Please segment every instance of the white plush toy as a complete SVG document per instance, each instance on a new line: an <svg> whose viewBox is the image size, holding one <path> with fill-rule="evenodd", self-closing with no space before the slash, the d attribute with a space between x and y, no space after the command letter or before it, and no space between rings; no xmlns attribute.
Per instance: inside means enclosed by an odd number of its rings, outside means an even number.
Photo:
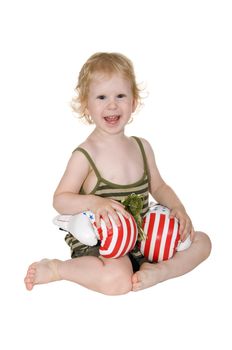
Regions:
<svg viewBox="0 0 232 350"><path fill-rule="evenodd" d="M125 218L121 213L117 212L121 222L121 226L117 226L111 216L109 216L112 225L112 229L108 229L104 221L101 218L101 227L97 229L94 214L90 211L86 211L79 214L73 215L59 215L54 218L53 223L60 227L62 229L69 232L82 243L91 246L96 245L100 239L100 243L99 254L108 258L116 258L124 255L133 249L136 243L138 235L138 229L135 220L131 214L129 219Z"/></svg>
<svg viewBox="0 0 232 350"><path fill-rule="evenodd" d="M175 218L170 218L170 210L166 207L157 204L152 206L149 211L144 218L143 223L143 228L145 237L140 243L140 250L143 255L151 262L158 262L169 259L173 256L175 252L187 249L191 245L191 241L189 236L183 243L180 239L179 228L179 221Z"/></svg>

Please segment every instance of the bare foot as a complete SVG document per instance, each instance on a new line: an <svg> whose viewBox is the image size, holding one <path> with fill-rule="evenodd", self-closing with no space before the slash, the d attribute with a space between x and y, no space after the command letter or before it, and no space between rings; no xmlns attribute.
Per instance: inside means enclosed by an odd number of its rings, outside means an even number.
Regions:
<svg viewBox="0 0 232 350"><path fill-rule="evenodd" d="M150 263L144 262L146 263L143 263L139 271L136 272L132 277L132 290L134 291L138 291L155 285L159 283L165 279L164 276L165 271L161 265L160 264L156 264Z"/></svg>
<svg viewBox="0 0 232 350"><path fill-rule="evenodd" d="M48 282L56 281L61 279L58 273L57 269L57 265L59 261L60 260L54 260L44 259L42 260L34 263L29 266L26 276L24 280L27 290L32 290L33 286L37 284L50 283Z"/></svg>

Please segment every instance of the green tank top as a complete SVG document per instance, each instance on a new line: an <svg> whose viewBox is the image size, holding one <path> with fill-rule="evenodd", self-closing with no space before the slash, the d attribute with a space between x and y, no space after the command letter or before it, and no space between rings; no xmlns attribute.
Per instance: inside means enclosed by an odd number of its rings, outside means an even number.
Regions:
<svg viewBox="0 0 232 350"><path fill-rule="evenodd" d="M96 195L103 197L107 197L116 200L120 202L124 200L128 195L133 193L137 194L142 195L144 200L143 204L143 208L141 214L143 217L147 213L149 204L149 177L147 161L145 153L144 148L141 141L138 137L132 136L137 142L141 151L143 159L144 165L144 172L142 178L138 181L132 184L125 185L121 185L110 182L103 178L100 174L93 160L89 154L86 150L80 147L76 148L73 152L78 151L82 152L85 155L97 178L97 182L94 188L90 193ZM82 194L86 194L82 186L80 193Z"/></svg>

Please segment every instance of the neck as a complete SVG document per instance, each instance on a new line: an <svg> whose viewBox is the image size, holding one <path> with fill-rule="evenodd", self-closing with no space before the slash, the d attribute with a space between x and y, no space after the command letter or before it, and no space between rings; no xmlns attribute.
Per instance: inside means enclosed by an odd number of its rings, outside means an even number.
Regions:
<svg viewBox="0 0 232 350"><path fill-rule="evenodd" d="M104 139L104 143L109 143L113 142L113 143L117 141L121 141L125 139L126 137L124 130L120 131L119 133L111 134L110 134L98 129L99 128L95 128L93 132L91 133L90 137L96 140L97 141L103 141Z"/></svg>

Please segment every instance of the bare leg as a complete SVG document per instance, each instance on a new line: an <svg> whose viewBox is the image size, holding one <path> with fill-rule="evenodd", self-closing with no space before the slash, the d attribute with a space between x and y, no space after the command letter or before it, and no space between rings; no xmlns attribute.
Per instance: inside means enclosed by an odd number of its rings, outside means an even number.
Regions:
<svg viewBox="0 0 232 350"><path fill-rule="evenodd" d="M132 282L133 286L131 290L136 291L150 287L156 284L169 279L180 276L192 270L209 256L211 249L211 243L209 237L205 234L201 232L196 232L194 239L190 247L186 250L176 253L172 259L155 264L149 263L143 263L139 271L135 273L132 277Z"/></svg>
<svg viewBox="0 0 232 350"><path fill-rule="evenodd" d="M126 256L116 259L106 259L102 257L85 256L83 257L77 258L65 261L55 260L42 260L29 266L25 280L26 289L30 290L37 284L49 283L53 281L64 280L72 281L90 289L101 293L111 295L124 294L128 292L132 289L132 284L131 280L133 272L131 263L128 257Z"/></svg>

